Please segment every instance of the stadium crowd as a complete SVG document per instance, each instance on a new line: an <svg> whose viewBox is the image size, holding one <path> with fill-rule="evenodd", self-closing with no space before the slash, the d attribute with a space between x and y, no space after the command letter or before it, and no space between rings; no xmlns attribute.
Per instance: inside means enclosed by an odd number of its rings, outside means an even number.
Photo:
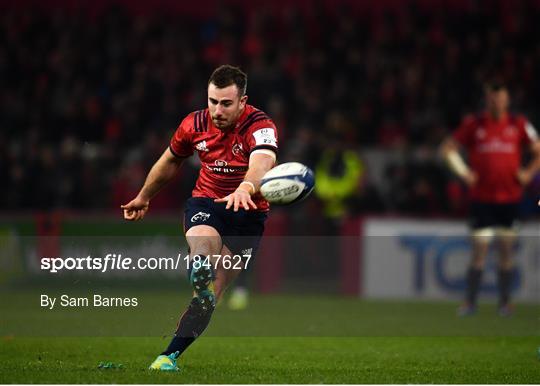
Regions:
<svg viewBox="0 0 540 386"><path fill-rule="evenodd" d="M135 194L150 166L163 150L182 117L206 104L206 81L213 68L222 63L240 64L249 74L249 101L267 112L280 128L280 161L297 160L316 168L329 144L343 151L354 149L364 164L358 191L348 199L351 210L422 215L464 214L465 190L445 169L435 154L441 139L457 126L463 114L481 109L482 82L495 72L509 81L515 108L540 127L540 117L535 106L540 97L540 45L535 37L540 36L540 4L530 0L504 7L505 1L465 2L460 12L413 2L400 8L369 14L343 4L329 11L322 5L305 11L292 5L276 8L262 7L245 14L241 6L223 4L211 16L198 18L163 13L133 14L123 7L112 6L98 16L81 11L6 9L0 14L0 173L6 187L0 191L1 210L56 209L115 209ZM189 193L196 169L195 162L183 169L177 181L153 202L153 210L180 207ZM383 170L382 183L376 183L363 151L367 149L400 156L398 161L389 162ZM337 156L327 169L339 176L344 166Z"/></svg>

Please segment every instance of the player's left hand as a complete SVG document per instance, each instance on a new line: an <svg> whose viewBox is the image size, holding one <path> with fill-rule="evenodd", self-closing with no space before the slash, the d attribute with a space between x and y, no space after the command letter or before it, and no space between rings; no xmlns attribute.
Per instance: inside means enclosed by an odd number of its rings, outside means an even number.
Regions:
<svg viewBox="0 0 540 386"><path fill-rule="evenodd" d="M234 213L238 211L240 207L244 208L246 210L250 210L250 208L257 209L256 205L253 201L249 192L239 187L232 193L224 197L219 199L215 199L214 202L227 202L226 208L227 210L233 207Z"/></svg>
<svg viewBox="0 0 540 386"><path fill-rule="evenodd" d="M522 169L520 169L517 173L517 178L523 187L524 186L528 185L530 183L534 176L534 174L526 170Z"/></svg>

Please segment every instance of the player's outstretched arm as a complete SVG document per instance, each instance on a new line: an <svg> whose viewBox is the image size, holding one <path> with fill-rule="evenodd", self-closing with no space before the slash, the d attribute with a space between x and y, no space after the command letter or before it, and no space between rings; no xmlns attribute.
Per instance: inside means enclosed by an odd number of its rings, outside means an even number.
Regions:
<svg viewBox="0 0 540 386"><path fill-rule="evenodd" d="M447 137L442 143L439 150L442 157L446 162L449 168L469 186L476 184L477 177L474 172L471 171L464 161L459 152L459 147L456 141L451 137Z"/></svg>
<svg viewBox="0 0 540 386"><path fill-rule="evenodd" d="M163 154L153 166L148 174L144 184L138 195L133 200L126 204L120 206L123 210L124 219L131 221L135 221L143 218L149 207L150 200L173 178L183 161L183 158L176 157L168 147Z"/></svg>
<svg viewBox="0 0 540 386"><path fill-rule="evenodd" d="M243 181L234 192L225 197L213 201L218 202L227 202L226 209L230 209L232 207L235 212L237 212L241 206L244 210L257 209L256 205L250 197L259 190L262 177L274 166L276 158L275 153L270 150L265 151L259 151L250 155L249 166Z"/></svg>

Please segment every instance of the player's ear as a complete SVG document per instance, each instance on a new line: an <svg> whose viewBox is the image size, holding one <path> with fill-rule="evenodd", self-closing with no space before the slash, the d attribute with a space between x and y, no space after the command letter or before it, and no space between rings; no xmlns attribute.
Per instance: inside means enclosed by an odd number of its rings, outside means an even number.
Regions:
<svg viewBox="0 0 540 386"><path fill-rule="evenodd" d="M240 98L240 108L244 108L247 102L248 98L248 97L249 96L245 95Z"/></svg>

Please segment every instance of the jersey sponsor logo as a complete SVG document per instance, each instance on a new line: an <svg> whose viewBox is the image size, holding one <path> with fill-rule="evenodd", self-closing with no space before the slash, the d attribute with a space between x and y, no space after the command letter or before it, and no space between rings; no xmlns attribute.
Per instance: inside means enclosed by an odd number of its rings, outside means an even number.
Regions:
<svg viewBox="0 0 540 386"><path fill-rule="evenodd" d="M233 173L244 173L248 170L248 166L232 167L227 167L226 162L224 166L212 166L208 164L205 164L206 169L214 173L226 174Z"/></svg>
<svg viewBox="0 0 540 386"><path fill-rule="evenodd" d="M242 255L245 256L251 256L252 254L253 248L249 248L241 250Z"/></svg>
<svg viewBox="0 0 540 386"><path fill-rule="evenodd" d="M192 216L192 217L190 221L193 223L198 222L205 222L209 219L211 215L207 213L201 212L199 212Z"/></svg>
<svg viewBox="0 0 540 386"><path fill-rule="evenodd" d="M484 143L478 145L478 152L483 153L513 153L516 151L515 146L513 143L504 142L498 139L494 139L494 140Z"/></svg>
<svg viewBox="0 0 540 386"><path fill-rule="evenodd" d="M254 132L253 135L256 141L255 146L264 145L276 146L277 148L277 142L275 134L275 130L272 128L263 128Z"/></svg>
<svg viewBox="0 0 540 386"><path fill-rule="evenodd" d="M232 151L233 155L237 156L241 153L243 152L243 147L241 143L235 143L232 148Z"/></svg>
<svg viewBox="0 0 540 386"><path fill-rule="evenodd" d="M216 160L215 162L214 160L215 167L209 166L211 165L206 164L207 169L213 172L218 173L226 173L224 174L233 173L243 172L247 171L247 167L227 167L228 163L227 161L223 160Z"/></svg>
<svg viewBox="0 0 540 386"><path fill-rule="evenodd" d="M201 151L208 152L209 150L208 148L205 140L203 140L195 145L196 150Z"/></svg>

